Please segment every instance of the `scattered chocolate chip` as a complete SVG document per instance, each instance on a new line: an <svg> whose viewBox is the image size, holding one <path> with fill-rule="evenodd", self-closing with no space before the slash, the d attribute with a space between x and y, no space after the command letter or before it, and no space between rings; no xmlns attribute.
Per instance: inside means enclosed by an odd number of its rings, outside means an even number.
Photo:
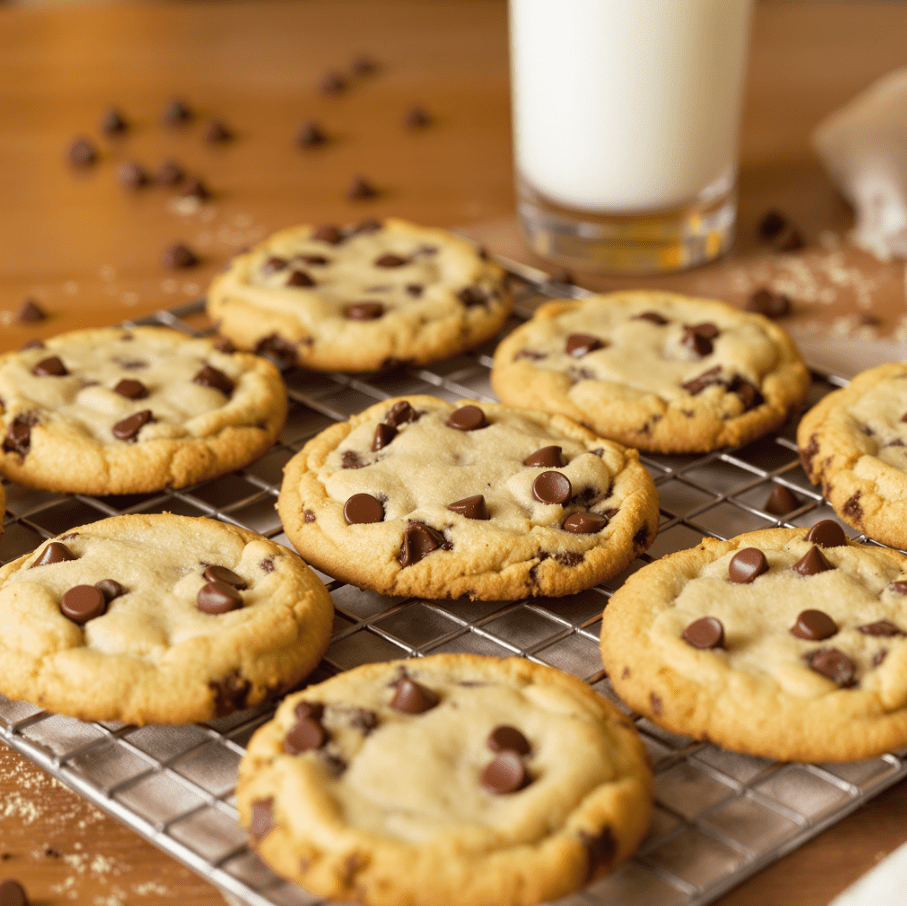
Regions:
<svg viewBox="0 0 907 906"><path fill-rule="evenodd" d="M831 548L847 545L847 538L842 527L838 523L833 520L822 520L814 525L805 536L805 540L821 546L822 547Z"/></svg>
<svg viewBox="0 0 907 906"><path fill-rule="evenodd" d="M314 121L308 121L301 127L296 136L296 144L302 148L311 148L320 147L326 144L329 140L327 135L319 124Z"/></svg>
<svg viewBox="0 0 907 906"><path fill-rule="evenodd" d="M530 744L522 732L513 726L507 725L498 725L491 732L487 740L488 747L495 752L512 751L522 756L530 753Z"/></svg>
<svg viewBox="0 0 907 906"><path fill-rule="evenodd" d="M387 446L397 435L397 429L391 425L384 423L380 423L376 428L371 448L372 452L376 452Z"/></svg>
<svg viewBox="0 0 907 906"><path fill-rule="evenodd" d="M273 808L273 798L269 797L265 799L254 800L251 804L250 812L249 831L257 842L267 835L275 826Z"/></svg>
<svg viewBox="0 0 907 906"><path fill-rule="evenodd" d="M164 110L162 118L165 124L170 125L180 125L190 122L194 117L194 112L182 99L174 98Z"/></svg>
<svg viewBox="0 0 907 906"><path fill-rule="evenodd" d="M362 200L375 198L380 194L377 188L370 182L362 177L356 177L351 184L347 192L347 197L352 200Z"/></svg>
<svg viewBox="0 0 907 906"><path fill-rule="evenodd" d="M17 880L11 878L7 878L0 881L0 906L29 906L29 901L24 888Z"/></svg>
<svg viewBox="0 0 907 906"><path fill-rule="evenodd" d="M548 470L537 476L532 485L532 495L534 499L542 503L551 505L556 504L562 504L569 500L572 494L572 486L567 476L560 472Z"/></svg>
<svg viewBox="0 0 907 906"><path fill-rule="evenodd" d="M208 582L218 582L226 584L238 589L245 589L247 585L246 581L240 576L231 570L223 566L217 565L210 565L205 568L203 575Z"/></svg>
<svg viewBox="0 0 907 906"><path fill-rule="evenodd" d="M360 455L356 451L348 450L343 452L341 456L342 466L343 469L356 469L363 468L366 464L361 459Z"/></svg>
<svg viewBox="0 0 907 906"><path fill-rule="evenodd" d="M346 306L344 310L345 316L351 320L375 320L381 318L385 312L385 308L383 304L375 301L361 301Z"/></svg>
<svg viewBox="0 0 907 906"><path fill-rule="evenodd" d="M835 682L840 687L850 687L856 683L856 667L849 657L839 650L834 648L823 648L809 652L803 657L811 669Z"/></svg>
<svg viewBox="0 0 907 906"><path fill-rule="evenodd" d="M756 548L745 548L734 555L729 564L728 571L728 579L735 584L747 584L752 582L755 578L769 570L769 565L762 551Z"/></svg>
<svg viewBox="0 0 907 906"><path fill-rule="evenodd" d="M186 176L185 170L178 162L171 160L167 160L162 163L157 173L157 180L159 184L167 186L173 186L181 184Z"/></svg>
<svg viewBox="0 0 907 906"><path fill-rule="evenodd" d="M681 388L693 395L697 395L705 390L707 387L715 385L723 385L724 383L720 375L721 370L721 366L714 366L694 378L681 384Z"/></svg>
<svg viewBox="0 0 907 906"><path fill-rule="evenodd" d="M121 184L131 189L138 189L146 186L150 184L152 180L150 175L146 169L140 164L133 161L121 163L118 169L118 177Z"/></svg>
<svg viewBox="0 0 907 906"><path fill-rule="evenodd" d="M889 637L904 636L905 632L889 620L885 619L866 624L864 624L856 627L857 631L865 635L873 637Z"/></svg>
<svg viewBox="0 0 907 906"><path fill-rule="evenodd" d="M289 341L275 334L271 334L256 342L255 351L262 355L268 356L282 364L287 365L295 364L297 356L295 346Z"/></svg>
<svg viewBox="0 0 907 906"><path fill-rule="evenodd" d="M113 425L112 429L112 433L115 438L122 441L135 441L142 427L153 419L151 410L142 410L127 417Z"/></svg>
<svg viewBox="0 0 907 906"><path fill-rule="evenodd" d="M374 266L382 268L396 268L410 264L409 260L401 256L389 253L385 253L373 261Z"/></svg>
<svg viewBox="0 0 907 906"><path fill-rule="evenodd" d="M317 227L312 234L312 238L317 241L325 242L331 245L337 245L343 242L344 238L344 234L336 225L330 224L324 224Z"/></svg>
<svg viewBox="0 0 907 906"><path fill-rule="evenodd" d="M757 232L760 239L769 244L777 251L792 251L804 247L804 240L798 228L783 214L776 210L769 210L760 220L757 225Z"/></svg>
<svg viewBox="0 0 907 906"><path fill-rule="evenodd" d="M114 388L114 392L126 398L135 400L147 398L149 392L147 388L142 382L137 380L124 378L119 381Z"/></svg>
<svg viewBox="0 0 907 906"><path fill-rule="evenodd" d="M773 489L764 506L765 511L774 515L784 515L791 512L800 506L800 502L790 489L782 485L776 485Z"/></svg>
<svg viewBox="0 0 907 906"><path fill-rule="evenodd" d="M524 465L529 467L550 468L563 468L566 464L566 460L563 455L561 446L552 445L540 449L529 455L523 462Z"/></svg>
<svg viewBox="0 0 907 906"><path fill-rule="evenodd" d="M397 685L395 693L390 703L391 707L400 712L410 714L420 714L432 709L439 704L441 698L433 691L405 675Z"/></svg>
<svg viewBox="0 0 907 906"><path fill-rule="evenodd" d="M172 269L184 269L193 267L199 264L200 260L192 250L184 244L180 243L175 243L163 251L162 256L162 261L165 267Z"/></svg>
<svg viewBox="0 0 907 906"><path fill-rule="evenodd" d="M446 509L459 514L469 519L485 521L490 519L490 515L484 495L475 495L455 502L448 505Z"/></svg>
<svg viewBox="0 0 907 906"><path fill-rule="evenodd" d="M60 609L63 615L79 625L83 625L89 621L104 614L107 607L107 600L102 591L93 585L80 585L68 589L62 596L60 603Z"/></svg>
<svg viewBox="0 0 907 906"><path fill-rule="evenodd" d="M681 343L701 357L708 355L713 351L714 346L712 341L718 334L718 330L713 324L701 324L699 325L685 326Z"/></svg>
<svg viewBox="0 0 907 906"><path fill-rule="evenodd" d="M224 373L218 369L206 363L195 375L192 379L193 383L217 390L227 396L231 395L235 387L235 382Z"/></svg>
<svg viewBox="0 0 907 906"><path fill-rule="evenodd" d="M731 392L737 395L742 401L745 412L763 403L765 399L757 387L739 376L736 376L732 381L729 388Z"/></svg>
<svg viewBox="0 0 907 906"><path fill-rule="evenodd" d="M589 511L581 511L571 514L564 522L562 528L569 532L577 534L591 534L599 532L608 524L609 520L606 516Z"/></svg>
<svg viewBox="0 0 907 906"><path fill-rule="evenodd" d="M327 740L327 732L316 717L307 715L301 717L288 732L284 740L283 747L285 752L292 755L298 755L308 751L316 750L322 747Z"/></svg>
<svg viewBox="0 0 907 906"><path fill-rule="evenodd" d="M232 129L225 123L222 120L216 119L209 122L204 135L205 140L210 143L223 143L228 142L234 139L235 135Z"/></svg>
<svg viewBox="0 0 907 906"><path fill-rule="evenodd" d="M793 570L804 576L811 576L826 571L831 570L835 568L822 553L818 546L813 545L805 555L792 566Z"/></svg>
<svg viewBox="0 0 907 906"><path fill-rule="evenodd" d="M315 286L316 282L306 271L298 269L293 269L288 276L285 282L285 285L294 287L307 288Z"/></svg>
<svg viewBox="0 0 907 906"><path fill-rule="evenodd" d="M34 375L39 376L67 376L69 373L61 359L56 356L51 356L40 361L33 366L31 370Z"/></svg>
<svg viewBox="0 0 907 906"><path fill-rule="evenodd" d="M201 202L208 201L213 197L213 193L209 188L201 179L196 177L185 184L179 194L180 198Z"/></svg>
<svg viewBox="0 0 907 906"><path fill-rule="evenodd" d="M222 614L242 607L242 597L237 588L230 584L219 581L208 581L199 591L197 597L197 606L199 610L205 613L216 615Z"/></svg>
<svg viewBox="0 0 907 906"><path fill-rule="evenodd" d="M791 634L798 638L814 641L824 640L838 633L838 627L834 620L823 611L815 609L806 609L799 614L794 625L790 630Z"/></svg>
<svg viewBox="0 0 907 906"><path fill-rule="evenodd" d="M575 358L580 358L597 349L605 348L608 344L594 336L586 334L572 334L567 337L565 346L565 350L567 354Z"/></svg>
<svg viewBox="0 0 907 906"><path fill-rule="evenodd" d="M633 317L632 320L645 320L657 326L663 326L669 323L669 319L658 312L654 311L647 311Z"/></svg>
<svg viewBox="0 0 907 906"><path fill-rule="evenodd" d="M528 782L529 778L521 756L517 752L510 750L504 750L496 755L494 759L484 770L481 776L481 784L489 792L495 795L501 795L515 792L523 788Z"/></svg>
<svg viewBox="0 0 907 906"><path fill-rule="evenodd" d="M88 139L83 137L79 137L72 142L68 148L67 155L70 162L75 166L84 167L90 166L96 163L98 159L98 153L96 148L92 142Z"/></svg>
<svg viewBox="0 0 907 906"><path fill-rule="evenodd" d="M862 518L863 512L862 506L860 500L862 492L859 490L849 498L843 505L840 512L845 516L858 522Z"/></svg>
<svg viewBox="0 0 907 906"><path fill-rule="evenodd" d="M320 721L324 712L324 706L322 702L302 700L297 703L294 709L294 713L298 720L309 719Z"/></svg>
<svg viewBox="0 0 907 906"><path fill-rule="evenodd" d="M30 450L32 428L38 423L37 417L29 413L16 415L9 425L3 443L3 451L16 453L24 457Z"/></svg>
<svg viewBox="0 0 907 906"><path fill-rule="evenodd" d="M404 531L400 557L401 569L418 563L430 553L444 546L445 542L443 536L436 530L420 522L410 522Z"/></svg>
<svg viewBox="0 0 907 906"><path fill-rule="evenodd" d="M325 94L338 94L343 92L348 88L348 84L345 78L339 73L335 71L329 71L322 76L319 85L321 92Z"/></svg>
<svg viewBox="0 0 907 906"><path fill-rule="evenodd" d="M717 649L723 649L725 645L724 627L719 619L708 616L697 619L688 625L682 634L683 640L693 647L704 650Z"/></svg>
<svg viewBox="0 0 907 906"><path fill-rule="evenodd" d="M46 312L32 299L26 299L16 315L16 320L21 323L36 323L45 320L48 316Z"/></svg>
<svg viewBox="0 0 907 906"><path fill-rule="evenodd" d="M601 833L594 836L585 832L580 832L579 838L586 850L588 859L587 879L592 880L596 875L599 869L610 867L617 853L618 847L610 827L605 826Z"/></svg>
<svg viewBox="0 0 907 906"><path fill-rule="evenodd" d="M403 123L407 128L416 129L426 128L432 124L433 119L423 107L417 105L408 109L404 117Z"/></svg>
<svg viewBox="0 0 907 906"><path fill-rule="evenodd" d="M489 423L483 411L480 407L473 405L466 405L455 410L449 417L447 421L448 426L461 431L472 431L487 427Z"/></svg>
<svg viewBox="0 0 907 906"><path fill-rule="evenodd" d="M343 513L347 524L369 524L382 522L384 518L384 509L382 503L375 497L366 493L357 493L348 498L344 506Z"/></svg>
<svg viewBox="0 0 907 906"><path fill-rule="evenodd" d="M100 128L103 133L107 135L119 135L123 134L129 130L129 124L118 109L114 108L110 108L104 115L101 121Z"/></svg>
<svg viewBox="0 0 907 906"><path fill-rule="evenodd" d="M418 421L419 415L409 402L403 400L394 404L386 413L384 419L385 423L395 428L399 428L404 424Z"/></svg>
<svg viewBox="0 0 907 906"><path fill-rule="evenodd" d="M326 265L330 263L330 259L321 254L296 254L293 259L305 264L318 266L322 265Z"/></svg>
<svg viewBox="0 0 907 906"><path fill-rule="evenodd" d="M56 541L52 541L47 546L39 558L33 563L31 568L59 563L78 559L66 545Z"/></svg>
<svg viewBox="0 0 907 906"><path fill-rule="evenodd" d="M111 579L104 579L95 583L94 587L99 590L104 597L107 603L127 593L126 588L121 584L115 580Z"/></svg>
<svg viewBox="0 0 907 906"><path fill-rule="evenodd" d="M486 306L489 300L487 293L477 286L468 286L457 292L457 297L462 304L468 308L480 306Z"/></svg>
<svg viewBox="0 0 907 906"><path fill-rule="evenodd" d="M743 307L745 311L753 312L772 319L785 317L791 313L791 300L786 294L774 292L764 287L756 290L746 300Z"/></svg>

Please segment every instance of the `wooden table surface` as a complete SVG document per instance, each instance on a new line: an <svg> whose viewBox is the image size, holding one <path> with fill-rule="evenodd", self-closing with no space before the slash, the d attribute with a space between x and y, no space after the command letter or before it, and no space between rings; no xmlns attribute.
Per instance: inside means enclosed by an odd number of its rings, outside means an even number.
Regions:
<svg viewBox="0 0 907 906"><path fill-rule="evenodd" d="M216 2L1 5L0 23L0 351L64 330L109 324L195 299L235 252L278 228L300 222L341 222L391 214L466 231L497 253L544 266L522 246L514 217L504 0L238 0ZM712 295L737 303L762 284L791 292L796 310L788 325L807 350L838 364L865 359L867 341L888 341L885 352L903 355L905 296L904 262L882 263L846 244L850 213L811 150L810 134L821 119L883 74L906 64L907 5L889 2L762 2L757 5L742 141L740 229L736 247L727 259L692 272L640 282L574 273L578 281L595 289L647 284ZM177 900L201 906L224 902L207 883L0 745L0 874L24 882L35 905L157 906ZM723 906L822 905L907 838L907 784L901 783L718 901ZM134 189L123 182L121 165L135 162L154 175L165 160L175 160L210 189L212 197L200 204L156 183ZM782 256L757 242L754 225L768 208L781 209L803 230L807 248ZM163 251L180 241L201 259L192 269L167 268ZM93 166L71 165L67 149L81 135L99 151ZM161 116L174 98L182 98L196 116L183 126L166 126ZM298 147L299 129L314 120L330 138L321 148ZM101 124L111 107L120 111L130 127L121 136L106 135ZM234 135L228 142L206 140L211 120L222 120ZM20 319L27 299L48 315L37 323ZM357 178L378 190L371 199L349 197ZM427 126L406 125L414 106L429 114ZM334 74L346 83L342 91L325 91L325 78ZM373 72L359 72L363 59L374 63Z"/></svg>

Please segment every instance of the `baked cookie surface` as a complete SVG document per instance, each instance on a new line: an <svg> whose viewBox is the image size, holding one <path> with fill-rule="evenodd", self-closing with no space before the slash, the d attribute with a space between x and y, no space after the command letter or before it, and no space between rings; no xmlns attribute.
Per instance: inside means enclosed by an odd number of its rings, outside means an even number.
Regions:
<svg viewBox="0 0 907 906"><path fill-rule="evenodd" d="M375 906L457 904L464 906L524 906L567 894L626 859L644 836L650 816L652 779L647 756L631 721L584 683L557 670L517 658L501 659L464 655L438 655L362 666L285 699L271 722L256 732L242 761L237 796L240 816L260 854L280 873L318 894Z"/></svg>
<svg viewBox="0 0 907 906"><path fill-rule="evenodd" d="M102 495L149 492L171 487L178 488L244 467L265 453L275 442L287 416L287 392L276 366L256 355L220 352L212 340L192 338L164 326L86 330L62 334L31 347L0 356L0 473L18 483L48 490Z"/></svg>
<svg viewBox="0 0 907 906"><path fill-rule="evenodd" d="M317 370L372 371L403 363L422 364L452 356L483 343L500 331L512 306L504 270L485 258L473 244L446 231L391 218L346 227L302 225L277 232L246 253L235 258L227 271L214 280L208 292L208 312L223 334L242 349L255 350Z"/></svg>
<svg viewBox="0 0 907 906"><path fill-rule="evenodd" d="M808 529L766 529L723 541L707 538L696 548L676 553L642 568L613 595L604 611L601 633L602 659L616 692L630 707L673 732L716 743L732 750L787 761L849 761L875 756L907 745L907 557L893 550L849 542L839 524L828 519Z"/></svg>
<svg viewBox="0 0 907 906"><path fill-rule="evenodd" d="M293 552L252 532L213 520L164 514L118 516L76 528L0 569L0 660L0 693L84 720L117 720L133 723L185 723L206 720L248 707L292 688L313 669L328 646L334 610L326 588Z"/></svg>
<svg viewBox="0 0 907 906"><path fill-rule="evenodd" d="M288 537L306 560L336 578L390 595L510 600L529 595L563 595L581 591L621 571L656 538L659 503L652 478L639 462L637 451L603 440L563 417L512 409L498 404L465 402L459 406L431 396L411 396L383 401L317 435L286 465L277 507Z"/></svg>
<svg viewBox="0 0 907 906"><path fill-rule="evenodd" d="M804 415L798 427L797 440L803 467L812 483L821 485L823 494L844 522L874 539L901 549L907 548L907 421L907 363L890 363L862 372L846 387L831 392Z"/></svg>
<svg viewBox="0 0 907 906"><path fill-rule="evenodd" d="M811 380L808 371L788 334L765 317L733 308L722 302L657 291L629 291L593 296L580 300L556 300L542 305L531 319L508 335L496 349L491 377L496 394L507 404L567 415L599 434L641 450L660 453L694 453L743 444L780 426L803 402Z"/></svg>

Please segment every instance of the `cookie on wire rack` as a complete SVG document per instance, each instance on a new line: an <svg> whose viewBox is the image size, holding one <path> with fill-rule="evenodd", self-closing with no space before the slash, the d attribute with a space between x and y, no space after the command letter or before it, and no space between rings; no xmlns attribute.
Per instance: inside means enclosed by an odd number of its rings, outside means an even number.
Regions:
<svg viewBox="0 0 907 906"><path fill-rule="evenodd" d="M322 896L374 906L458 904L462 906L526 906L566 895L625 861L645 835L651 811L652 779L648 756L631 721L579 679L521 658L501 659L468 655L439 655L361 666L286 698L270 722L256 732L241 763L236 804L256 850L277 872Z"/></svg>

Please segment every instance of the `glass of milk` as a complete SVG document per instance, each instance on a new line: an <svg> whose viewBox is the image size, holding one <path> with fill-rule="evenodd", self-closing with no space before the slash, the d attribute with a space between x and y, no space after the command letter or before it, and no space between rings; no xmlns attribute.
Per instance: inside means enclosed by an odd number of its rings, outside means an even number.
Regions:
<svg viewBox="0 0 907 906"><path fill-rule="evenodd" d="M753 0L510 0L510 26L514 145L520 224L531 246L538 254L569 266L629 274L657 273L690 267L712 260L731 247L736 217L737 146Z"/></svg>

